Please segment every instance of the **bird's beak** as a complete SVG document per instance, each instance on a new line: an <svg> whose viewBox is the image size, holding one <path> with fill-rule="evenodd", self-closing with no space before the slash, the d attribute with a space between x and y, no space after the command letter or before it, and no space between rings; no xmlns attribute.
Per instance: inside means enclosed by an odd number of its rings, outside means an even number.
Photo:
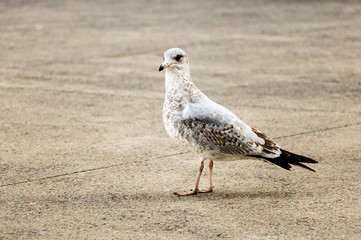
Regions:
<svg viewBox="0 0 361 240"><path fill-rule="evenodd" d="M168 63L164 63L160 65L159 70L160 71L161 71L166 68L168 68L171 64Z"/></svg>

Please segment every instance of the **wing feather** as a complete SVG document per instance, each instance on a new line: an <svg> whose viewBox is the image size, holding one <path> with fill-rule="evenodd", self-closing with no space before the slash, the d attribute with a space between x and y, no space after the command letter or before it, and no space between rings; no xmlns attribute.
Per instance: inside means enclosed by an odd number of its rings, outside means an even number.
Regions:
<svg viewBox="0 0 361 240"><path fill-rule="evenodd" d="M205 97L203 100L196 103L189 104L182 112L182 123L191 130L193 136L197 144L203 145L210 144L219 149L220 152L225 154L258 155L265 157L274 158L280 156L281 152L279 147L276 142L265 134L249 126L241 120L232 112L226 108L216 103Z"/></svg>
<svg viewBox="0 0 361 240"><path fill-rule="evenodd" d="M240 127L236 127L232 124L217 124L213 122L196 119L186 119L182 120L182 124L188 128L190 133L188 137L192 141L196 141L197 144L201 146L210 146L217 149L221 153L235 155L258 155L270 157L275 157L275 154L279 149L278 145L270 138L263 134L264 139L263 143L260 141L255 141L244 133ZM259 130L257 134L260 134Z"/></svg>

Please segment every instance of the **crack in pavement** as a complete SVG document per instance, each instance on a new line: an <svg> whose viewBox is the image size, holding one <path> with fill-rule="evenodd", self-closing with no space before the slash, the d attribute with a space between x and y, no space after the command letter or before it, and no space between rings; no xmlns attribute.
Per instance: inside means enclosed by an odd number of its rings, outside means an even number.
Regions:
<svg viewBox="0 0 361 240"><path fill-rule="evenodd" d="M303 135L310 134L314 133L327 131L332 130L344 128L354 126L361 125L361 122L357 122L357 123L344 124L344 125L332 127L321 129L320 129L309 131L302 132L288 135L277 137L273 139L281 139L291 137Z"/></svg>
<svg viewBox="0 0 361 240"><path fill-rule="evenodd" d="M111 168L122 165L124 163L117 163L119 164L114 164L106 166L99 167L86 169L76 171L67 173L58 174L44 177L40 178L33 179L21 181L13 183L11 183L0 185L0 187L12 186L22 184L29 183L37 181L45 180L54 178L68 176L77 174L82 173L88 172L105 169ZM189 151L185 152L183 152L171 154L166 155L153 158L154 159L159 159L173 156L185 154L191 152Z"/></svg>
<svg viewBox="0 0 361 240"><path fill-rule="evenodd" d="M124 163L117 163L119 164L114 164L106 166L81 170L76 171L67 173L59 174L54 175L50 176L22 181L0 185L0 187L4 187L11 186L28 183L55 178L60 177L73 175L81 173L90 172L98 170L106 169L116 167L121 165ZM344 124L344 125L315 130L297 133L278 137L273 138L276 139L281 139L285 138L298 136L315 133L319 132L323 132L332 130L345 128L354 126L361 125L361 121L356 123ZM160 159L168 157L181 155L186 154L192 152L190 151L184 151L186 152L175 153L162 156L159 156L152 159Z"/></svg>

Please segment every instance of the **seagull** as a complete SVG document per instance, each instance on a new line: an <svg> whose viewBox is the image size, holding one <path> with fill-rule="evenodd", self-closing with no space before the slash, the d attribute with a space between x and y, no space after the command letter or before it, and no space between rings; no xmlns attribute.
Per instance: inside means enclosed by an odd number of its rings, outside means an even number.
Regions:
<svg viewBox="0 0 361 240"><path fill-rule="evenodd" d="M287 170L291 169L291 164L301 167L314 172L314 170L301 163L316 163L318 162L307 157L292 153L283 149L270 137L255 128L248 125L238 118L233 112L209 99L205 94L201 92L193 82L191 77L188 56L181 48L171 48L164 53L164 62L159 66L159 71L165 70L165 98L163 108L163 120L165 129L168 135L178 143L188 147L199 155L200 159L200 165L198 172L194 189L189 191L174 192L179 196L187 196L199 193L205 193L212 192L214 187L212 179L213 161L229 161L245 159L260 159L278 166ZM199 188L199 183L205 160L209 160L209 188Z"/></svg>

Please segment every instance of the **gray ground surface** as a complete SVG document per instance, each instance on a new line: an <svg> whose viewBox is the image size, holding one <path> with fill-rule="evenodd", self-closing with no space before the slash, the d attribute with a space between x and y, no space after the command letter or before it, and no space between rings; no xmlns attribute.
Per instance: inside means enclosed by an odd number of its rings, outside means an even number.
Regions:
<svg viewBox="0 0 361 240"><path fill-rule="evenodd" d="M361 239L361 2L266 1L196 1L7 1L1 0L0 8L0 239ZM192 188L199 163L198 157L170 141L162 126L162 104L164 92L164 74L157 71L164 51L171 47L184 47L190 58L193 78L197 85L212 99L234 111L241 119L275 138L283 148L320 160L313 173L296 167L290 172L259 161L216 162L214 174L215 192L210 194L179 198L171 192ZM207 186L207 171L202 178L201 186Z"/></svg>

